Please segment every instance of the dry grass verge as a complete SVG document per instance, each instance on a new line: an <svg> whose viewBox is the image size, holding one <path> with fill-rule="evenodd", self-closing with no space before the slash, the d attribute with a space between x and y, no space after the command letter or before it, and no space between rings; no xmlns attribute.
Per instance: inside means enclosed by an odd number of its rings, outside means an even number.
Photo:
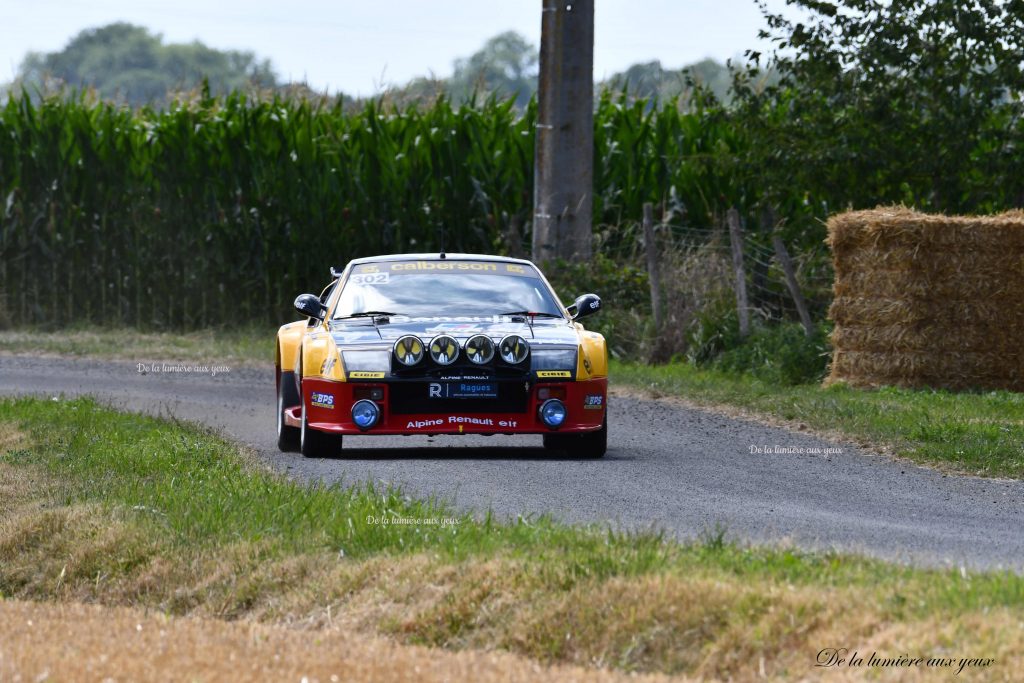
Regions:
<svg viewBox="0 0 1024 683"><path fill-rule="evenodd" d="M605 682L666 680L660 676L635 677L613 672L587 670L577 667L542 667L521 657L499 652L445 652L423 647L399 645L387 639L326 629L312 632L253 623L193 618L177 618L146 610L77 604L44 604L10 601L0 602L0 680L49 681L121 680L144 681L302 681L326 683L339 681L386 682L478 681L482 683L526 681Z"/></svg>

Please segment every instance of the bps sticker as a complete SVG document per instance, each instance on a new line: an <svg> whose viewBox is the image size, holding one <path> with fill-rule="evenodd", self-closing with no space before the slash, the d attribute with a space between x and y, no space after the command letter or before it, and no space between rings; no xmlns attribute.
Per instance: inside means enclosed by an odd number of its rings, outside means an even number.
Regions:
<svg viewBox="0 0 1024 683"><path fill-rule="evenodd" d="M379 379L384 378L385 374L383 371L353 371L349 373L349 378L354 379Z"/></svg>
<svg viewBox="0 0 1024 683"><path fill-rule="evenodd" d="M334 395L320 392L312 392L311 397L311 405L317 407L329 409L334 409Z"/></svg>
<svg viewBox="0 0 1024 683"><path fill-rule="evenodd" d="M586 395L584 401L584 408L587 409L598 410L602 408L604 403L604 396L600 394L595 395Z"/></svg>
<svg viewBox="0 0 1024 683"><path fill-rule="evenodd" d="M572 374L571 371L565 370L541 370L536 372L537 378L571 378Z"/></svg>

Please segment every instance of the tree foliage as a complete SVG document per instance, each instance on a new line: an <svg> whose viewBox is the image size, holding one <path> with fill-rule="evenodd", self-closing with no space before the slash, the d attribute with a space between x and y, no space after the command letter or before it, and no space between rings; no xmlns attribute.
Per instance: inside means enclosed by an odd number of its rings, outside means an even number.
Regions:
<svg viewBox="0 0 1024 683"><path fill-rule="evenodd" d="M450 96L458 102L476 94L495 94L502 98L513 97L518 107L524 107L537 88L538 49L516 31L509 31L490 38L480 50L469 57L455 60L453 75L447 83Z"/></svg>
<svg viewBox="0 0 1024 683"><path fill-rule="evenodd" d="M273 87L277 82L269 61L257 59L251 51L220 51L196 42L185 44L164 44L161 35L150 33L146 28L126 23L115 23L98 28L82 31L60 51L46 54L28 53L20 68L18 80L24 86L64 85L95 88L101 97L136 105L162 103L169 92L195 89L206 79L213 93L222 93L254 86Z"/></svg>
<svg viewBox="0 0 1024 683"><path fill-rule="evenodd" d="M614 74L597 86L601 90L610 90L615 92L625 90L633 97L648 100L653 107L658 102L666 102L678 98L689 99L694 84L708 90L723 102L728 102L730 98L731 75L728 67L712 59L708 58L680 69L665 69L659 60L632 65L624 71Z"/></svg>
<svg viewBox="0 0 1024 683"><path fill-rule="evenodd" d="M769 198L779 204L797 188L833 210L850 205L862 207L902 201L925 209L952 212L986 212L1020 205L1024 197L1024 176L1020 158L1024 49L1024 4L1019 0L837 0L787 0L808 18L800 23L762 8L769 26L761 35L774 41L777 48L766 63L782 76L778 84L761 90L751 85L762 55L750 53L756 69L739 77L734 85L741 105L735 115L751 129L749 169L766 180Z"/></svg>

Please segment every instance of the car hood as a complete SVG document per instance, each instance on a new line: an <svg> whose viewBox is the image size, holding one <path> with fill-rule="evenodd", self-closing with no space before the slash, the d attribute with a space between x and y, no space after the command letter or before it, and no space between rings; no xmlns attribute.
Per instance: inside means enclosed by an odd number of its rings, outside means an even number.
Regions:
<svg viewBox="0 0 1024 683"><path fill-rule="evenodd" d="M331 333L337 345L385 343L392 344L399 338L406 335L414 335L426 340L441 334L447 334L461 341L478 334L485 334L496 340L511 334L517 334L534 344L549 345L578 345L579 337L575 327L560 319L537 319L531 324L507 317L495 316L476 318L412 318L395 316L388 322L375 325L370 319L343 321L332 321Z"/></svg>

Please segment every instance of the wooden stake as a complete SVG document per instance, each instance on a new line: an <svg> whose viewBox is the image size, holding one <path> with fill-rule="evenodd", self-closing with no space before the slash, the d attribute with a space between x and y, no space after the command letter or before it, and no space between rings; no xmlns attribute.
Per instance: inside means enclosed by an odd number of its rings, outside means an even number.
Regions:
<svg viewBox="0 0 1024 683"><path fill-rule="evenodd" d="M805 301L795 275L795 270L787 250L780 236L776 234L773 238L773 243L776 256L785 274L787 286L795 304L807 337L812 337L814 333L814 327Z"/></svg>
<svg viewBox="0 0 1024 683"><path fill-rule="evenodd" d="M660 335L662 328L661 301L661 293L658 254L654 225L652 204L648 202L643 204L643 222L644 240L652 309L656 333Z"/></svg>
<svg viewBox="0 0 1024 683"><path fill-rule="evenodd" d="M746 286L746 279L743 256L743 235L738 212L735 208L730 208L727 213L727 221L729 229L735 278L735 287L740 338L748 337L750 330L749 309Z"/></svg>

